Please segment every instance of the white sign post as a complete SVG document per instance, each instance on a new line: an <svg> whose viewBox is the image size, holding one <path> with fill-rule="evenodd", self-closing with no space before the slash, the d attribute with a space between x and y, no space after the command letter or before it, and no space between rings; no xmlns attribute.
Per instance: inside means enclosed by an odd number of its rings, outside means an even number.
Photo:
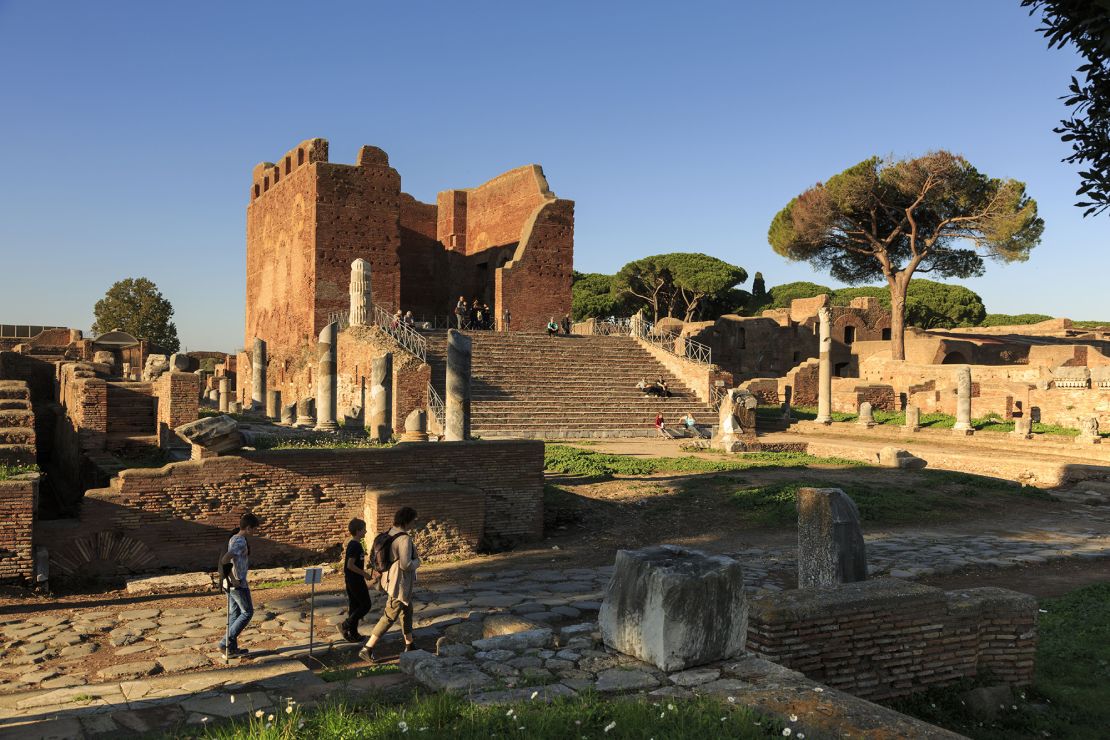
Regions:
<svg viewBox="0 0 1110 740"><path fill-rule="evenodd" d="M315 585L322 582L322 577L323 569L319 567L311 567L305 569L305 584L311 584L310 609L310 632L309 655L312 655L314 643L314 607Z"/></svg>

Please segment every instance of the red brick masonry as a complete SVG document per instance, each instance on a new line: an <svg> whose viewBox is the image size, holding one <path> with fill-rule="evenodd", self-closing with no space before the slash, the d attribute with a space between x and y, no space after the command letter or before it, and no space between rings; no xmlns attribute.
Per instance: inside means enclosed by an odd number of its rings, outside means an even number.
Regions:
<svg viewBox="0 0 1110 740"><path fill-rule="evenodd" d="M749 614L748 650L830 686L867 699L876 700L900 696L987 672L1006 685L1026 685L1032 681L1036 643L1036 601L1032 596L998 588L979 588L947 592L925 585L890 578L843 585L833 590L795 590L758 597L752 601Z"/></svg>
<svg viewBox="0 0 1110 740"><path fill-rule="evenodd" d="M473 544L474 532L499 543L537 539L542 535L543 443L535 441L470 441L446 443L407 443L380 449L286 450L258 452L170 464L160 469L133 469L122 471L109 488L87 491L78 526L39 525L36 536L69 571L80 565L81 556L72 552L74 542L108 532L146 569L208 570L242 512L249 509L262 518L261 535L252 547L252 564L279 565L337 554L350 518L363 517L370 499L387 489L394 493L407 487L419 493L410 504L437 518L439 526L462 533ZM464 492L457 508L449 500L432 510L426 497L437 489L450 497L452 489L449 484ZM484 492L484 506L472 506L469 491ZM391 495L389 505L405 505L399 496Z"/></svg>
<svg viewBox="0 0 1110 740"><path fill-rule="evenodd" d="M0 482L0 582L30 580L33 574L33 558L32 533L39 481L39 474L26 474Z"/></svg>

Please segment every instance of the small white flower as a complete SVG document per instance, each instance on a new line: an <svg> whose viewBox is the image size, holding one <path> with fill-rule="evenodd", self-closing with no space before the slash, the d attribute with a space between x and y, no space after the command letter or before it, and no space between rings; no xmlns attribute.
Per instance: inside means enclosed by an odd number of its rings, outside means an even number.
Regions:
<svg viewBox="0 0 1110 740"><path fill-rule="evenodd" d="M617 723L613 721L608 724L604 727L604 732L607 733L615 728Z"/></svg>
<svg viewBox="0 0 1110 740"><path fill-rule="evenodd" d="M229 699L230 701L230 703L235 703L235 697L234 695L230 695Z"/></svg>
<svg viewBox="0 0 1110 740"><path fill-rule="evenodd" d="M787 727L782 730L782 735L785 736L789 736L793 733L792 732L791 728Z"/></svg>
<svg viewBox="0 0 1110 740"><path fill-rule="evenodd" d="M670 711L675 711L676 708L674 704L668 704L666 708Z"/></svg>
<svg viewBox="0 0 1110 740"><path fill-rule="evenodd" d="M726 716L722 716L720 719L721 722L725 722L727 718Z"/></svg>
<svg viewBox="0 0 1110 740"><path fill-rule="evenodd" d="M736 698L732 696L728 696L730 697L727 697L727 701L731 704L735 704L736 700Z"/></svg>
<svg viewBox="0 0 1110 740"><path fill-rule="evenodd" d="M579 720L575 720L575 724L576 726L580 726L581 725L581 721Z"/></svg>
<svg viewBox="0 0 1110 740"><path fill-rule="evenodd" d="M662 719L664 718L666 713L664 712L662 712L659 716L660 719Z"/></svg>
<svg viewBox="0 0 1110 740"><path fill-rule="evenodd" d="M292 714L293 710L293 706L292 705L288 705L285 710L287 714Z"/></svg>
<svg viewBox="0 0 1110 740"><path fill-rule="evenodd" d="M407 723L403 720L398 722L398 727L402 733L406 733L409 729Z"/></svg>
<svg viewBox="0 0 1110 740"><path fill-rule="evenodd" d="M535 700L538 696L538 691L533 691L530 697L531 700Z"/></svg>
<svg viewBox="0 0 1110 740"><path fill-rule="evenodd" d="M798 733L797 738L798 736L799 740L804 740L805 736L804 733Z"/></svg>
<svg viewBox="0 0 1110 740"><path fill-rule="evenodd" d="M261 709L255 711L254 715L257 719L262 717L264 713Z"/></svg>
<svg viewBox="0 0 1110 740"><path fill-rule="evenodd" d="M1017 708L1017 706L1016 705L1012 705L1011 709L1016 710Z"/></svg>
<svg viewBox="0 0 1110 740"><path fill-rule="evenodd" d="M206 723L209 721L209 717L205 716L206 717L202 717L201 722L203 723L201 724Z"/></svg>
<svg viewBox="0 0 1110 740"><path fill-rule="evenodd" d="M821 687L816 687L815 686L814 691L820 693L821 691L822 693L824 689Z"/></svg>
<svg viewBox="0 0 1110 740"><path fill-rule="evenodd" d="M790 722L795 722L798 720L798 716L796 714L792 714L788 717Z"/></svg>
<svg viewBox="0 0 1110 740"><path fill-rule="evenodd" d="M522 731L526 729L525 728L524 726L519 726L518 729Z"/></svg>
<svg viewBox="0 0 1110 740"><path fill-rule="evenodd" d="M274 715L272 714L271 714L267 716L267 722L271 722L272 723L274 719Z"/></svg>
<svg viewBox="0 0 1110 740"><path fill-rule="evenodd" d="M302 729L304 726L304 722L303 720L298 723L298 729Z"/></svg>

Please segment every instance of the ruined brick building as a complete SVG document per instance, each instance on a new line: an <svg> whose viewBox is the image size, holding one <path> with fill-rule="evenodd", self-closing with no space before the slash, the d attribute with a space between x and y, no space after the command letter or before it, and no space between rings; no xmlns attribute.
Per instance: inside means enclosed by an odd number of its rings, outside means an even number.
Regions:
<svg viewBox="0 0 1110 740"><path fill-rule="evenodd" d="M354 165L328 162L328 141L319 138L304 141L275 162L255 166L247 211L247 294L244 345L249 347L255 336L266 340L274 351L289 350L313 341L332 314L348 308L348 287L352 260L362 258L371 262L374 303L389 310L410 310L417 315L449 315L460 295L488 303L500 329L509 310L513 329L539 330L550 317L570 311L573 251L573 202L553 195L538 164L516 168L474 188L440 191L436 203L424 203L401 191L401 178L380 148L363 146Z"/></svg>

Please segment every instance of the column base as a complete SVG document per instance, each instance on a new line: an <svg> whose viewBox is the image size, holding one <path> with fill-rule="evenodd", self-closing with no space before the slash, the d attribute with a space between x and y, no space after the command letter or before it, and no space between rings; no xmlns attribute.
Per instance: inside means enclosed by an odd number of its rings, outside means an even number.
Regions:
<svg viewBox="0 0 1110 740"><path fill-rule="evenodd" d="M913 427L904 427L904 431L911 433L917 433L922 430L922 426L915 426Z"/></svg>
<svg viewBox="0 0 1110 740"><path fill-rule="evenodd" d="M815 419L815 423L826 425L831 425L833 421L831 417L819 417Z"/></svg>
<svg viewBox="0 0 1110 740"><path fill-rule="evenodd" d="M1033 438L1033 434L1026 434L1014 432L1010 432L1010 436L1016 439L1028 440Z"/></svg>
<svg viewBox="0 0 1110 740"><path fill-rule="evenodd" d="M313 429L316 431L335 431L339 429L338 423L334 422L318 422Z"/></svg>
<svg viewBox="0 0 1110 740"><path fill-rule="evenodd" d="M971 436L974 434L975 430L969 427L963 428L953 427L952 433L957 436Z"/></svg>

